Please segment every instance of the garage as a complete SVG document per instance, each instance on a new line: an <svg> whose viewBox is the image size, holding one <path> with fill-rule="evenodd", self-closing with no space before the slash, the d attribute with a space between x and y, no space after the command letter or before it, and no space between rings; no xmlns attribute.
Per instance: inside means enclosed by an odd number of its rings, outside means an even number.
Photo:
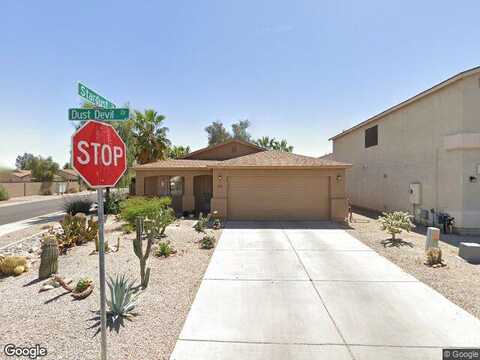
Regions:
<svg viewBox="0 0 480 360"><path fill-rule="evenodd" d="M233 220L330 220L330 211L329 176L305 175L298 174L286 176L282 175L238 176L228 176L228 218Z"/></svg>

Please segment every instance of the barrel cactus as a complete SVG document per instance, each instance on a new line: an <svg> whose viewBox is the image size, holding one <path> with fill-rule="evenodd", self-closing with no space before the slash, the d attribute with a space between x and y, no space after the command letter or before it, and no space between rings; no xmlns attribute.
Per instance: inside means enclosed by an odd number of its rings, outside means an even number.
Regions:
<svg viewBox="0 0 480 360"><path fill-rule="evenodd" d="M41 248L41 255L39 271L39 279L45 279L49 277L58 271L58 262L59 250L58 246L57 241L53 235L47 235L43 237Z"/></svg>
<svg viewBox="0 0 480 360"><path fill-rule="evenodd" d="M22 256L0 256L0 273L6 275L13 275L17 276L28 270L28 266L27 259Z"/></svg>

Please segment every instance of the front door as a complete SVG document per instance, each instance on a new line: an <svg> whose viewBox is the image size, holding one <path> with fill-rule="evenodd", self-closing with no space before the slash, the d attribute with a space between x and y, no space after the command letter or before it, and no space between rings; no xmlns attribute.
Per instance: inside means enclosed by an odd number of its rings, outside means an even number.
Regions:
<svg viewBox="0 0 480 360"><path fill-rule="evenodd" d="M194 176L194 185L195 207L195 211L198 215L201 211L204 215L210 213L211 209L210 202L212 197L213 189L213 177L210 175L203 175L199 176Z"/></svg>

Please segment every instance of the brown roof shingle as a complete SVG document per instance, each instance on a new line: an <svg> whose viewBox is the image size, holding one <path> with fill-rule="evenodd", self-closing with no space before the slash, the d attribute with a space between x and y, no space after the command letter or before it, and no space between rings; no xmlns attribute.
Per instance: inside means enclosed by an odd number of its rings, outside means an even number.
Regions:
<svg viewBox="0 0 480 360"><path fill-rule="evenodd" d="M152 169L175 168L209 168L221 161L209 160L201 160L179 159L169 159L167 160L163 160L136 166L135 169L145 170Z"/></svg>
<svg viewBox="0 0 480 360"><path fill-rule="evenodd" d="M247 155L219 162L213 166L218 167L292 167L296 168L307 167L337 167L342 168L350 166L350 164L334 161L330 159L323 159L291 153L271 150Z"/></svg>

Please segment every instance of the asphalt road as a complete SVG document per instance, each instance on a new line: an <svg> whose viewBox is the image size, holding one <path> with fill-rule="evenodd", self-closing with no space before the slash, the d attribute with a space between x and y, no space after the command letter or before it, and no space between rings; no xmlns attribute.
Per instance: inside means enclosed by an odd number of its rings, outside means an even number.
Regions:
<svg viewBox="0 0 480 360"><path fill-rule="evenodd" d="M35 202L27 203L20 203L15 205L0 207L0 225L2 225L37 217L47 214L62 211L66 201L71 201L76 198L83 198L87 197L94 201L96 200L96 193L86 195L70 196L67 198L54 199Z"/></svg>

